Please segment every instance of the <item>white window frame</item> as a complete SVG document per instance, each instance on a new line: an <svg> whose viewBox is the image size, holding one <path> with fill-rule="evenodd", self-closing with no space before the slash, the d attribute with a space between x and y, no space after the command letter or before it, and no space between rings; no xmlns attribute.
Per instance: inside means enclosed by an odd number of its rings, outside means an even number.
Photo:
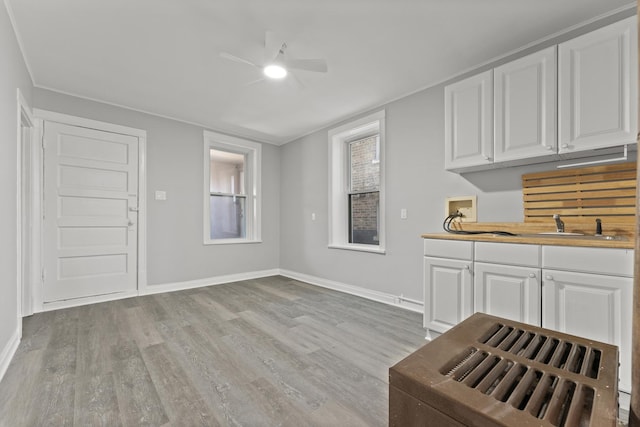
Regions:
<svg viewBox="0 0 640 427"><path fill-rule="evenodd" d="M252 141L204 130L204 148L203 155L204 165L203 200L203 243L207 245L228 244L261 243L261 155L262 145ZM245 192L247 196L245 204L246 231L245 238L212 239L210 223L210 182L211 164L210 149L214 149L244 154L246 158L245 171Z"/></svg>
<svg viewBox="0 0 640 427"><path fill-rule="evenodd" d="M329 189L329 248L352 250L384 254L386 249L385 226L385 149L385 111L382 110L333 129L328 132L329 159L328 163ZM348 205L349 181L349 172L348 143L375 134L379 135L380 187L379 192L379 224L378 245L372 245L349 243L349 209Z"/></svg>

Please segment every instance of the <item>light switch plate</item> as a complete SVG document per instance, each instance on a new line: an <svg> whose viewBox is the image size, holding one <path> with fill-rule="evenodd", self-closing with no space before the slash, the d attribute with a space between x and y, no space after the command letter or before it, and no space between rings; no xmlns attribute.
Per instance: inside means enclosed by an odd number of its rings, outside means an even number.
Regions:
<svg viewBox="0 0 640 427"><path fill-rule="evenodd" d="M162 201L167 200L167 196L166 191L155 190L155 200L159 200Z"/></svg>

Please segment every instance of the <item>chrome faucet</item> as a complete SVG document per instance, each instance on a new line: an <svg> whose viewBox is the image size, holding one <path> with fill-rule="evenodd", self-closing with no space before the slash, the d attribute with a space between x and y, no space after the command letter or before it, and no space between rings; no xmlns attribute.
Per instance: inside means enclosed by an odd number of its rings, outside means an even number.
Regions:
<svg viewBox="0 0 640 427"><path fill-rule="evenodd" d="M564 226L565 228L564 222L560 219L560 215L558 214L554 214L553 217L556 223L556 232L561 233L563 233L565 230Z"/></svg>

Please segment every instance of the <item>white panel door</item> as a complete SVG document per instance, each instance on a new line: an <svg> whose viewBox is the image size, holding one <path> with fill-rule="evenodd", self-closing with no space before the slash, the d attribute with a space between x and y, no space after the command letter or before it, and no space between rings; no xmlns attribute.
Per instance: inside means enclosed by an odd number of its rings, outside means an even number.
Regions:
<svg viewBox="0 0 640 427"><path fill-rule="evenodd" d="M474 263L474 289L475 311L482 312L520 322L541 326L541 270L538 268L522 267L503 265Z"/></svg>
<svg viewBox="0 0 640 427"><path fill-rule="evenodd" d="M620 389L629 393L631 377L631 320L633 279L629 278L551 270L543 270L543 311L542 326L563 332L619 346L620 350Z"/></svg>
<svg viewBox="0 0 640 427"><path fill-rule="evenodd" d="M442 333L468 317L473 313L473 286L471 274L471 261L464 261L424 257L424 328Z"/></svg>
<svg viewBox="0 0 640 427"><path fill-rule="evenodd" d="M449 170L459 168L491 164L493 155L493 69L445 87L445 169Z"/></svg>
<svg viewBox="0 0 640 427"><path fill-rule="evenodd" d="M560 153L607 147L635 142L637 129L637 82L638 77L637 26L636 17L632 17L568 41L559 45L559 114Z"/></svg>
<svg viewBox="0 0 640 427"><path fill-rule="evenodd" d="M556 47L554 46L500 66L494 70L495 118L495 162L524 159L555 154L557 150L556 114L557 96L557 58Z"/></svg>
<svg viewBox="0 0 640 427"><path fill-rule="evenodd" d="M49 122L45 122L44 138L44 264L45 268L44 303L77 298L133 291L137 288L138 137L131 136Z"/></svg>

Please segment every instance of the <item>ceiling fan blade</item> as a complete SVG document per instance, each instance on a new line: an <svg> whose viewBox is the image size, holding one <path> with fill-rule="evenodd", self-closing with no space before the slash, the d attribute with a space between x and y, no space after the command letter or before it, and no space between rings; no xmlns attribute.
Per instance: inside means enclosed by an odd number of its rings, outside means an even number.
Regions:
<svg viewBox="0 0 640 427"><path fill-rule="evenodd" d="M241 86L245 87L248 87L262 82L266 80L265 78L259 78L261 79L254 80L246 83Z"/></svg>
<svg viewBox="0 0 640 427"><path fill-rule="evenodd" d="M225 59L230 60L236 62L243 63L257 68L261 68L260 66L246 59L244 59L226 52L220 52L219 56Z"/></svg>
<svg viewBox="0 0 640 427"><path fill-rule="evenodd" d="M296 74L292 72L288 73L292 78L289 80L294 88L299 90L307 88L306 87L306 86Z"/></svg>
<svg viewBox="0 0 640 427"><path fill-rule="evenodd" d="M326 61L323 59L285 59L285 66L288 68L302 70L306 71L321 72L328 72L328 67Z"/></svg>
<svg viewBox="0 0 640 427"><path fill-rule="evenodd" d="M273 62L277 57L284 43L284 41L278 34L273 31L267 30L265 33L265 43L264 62L266 63Z"/></svg>

